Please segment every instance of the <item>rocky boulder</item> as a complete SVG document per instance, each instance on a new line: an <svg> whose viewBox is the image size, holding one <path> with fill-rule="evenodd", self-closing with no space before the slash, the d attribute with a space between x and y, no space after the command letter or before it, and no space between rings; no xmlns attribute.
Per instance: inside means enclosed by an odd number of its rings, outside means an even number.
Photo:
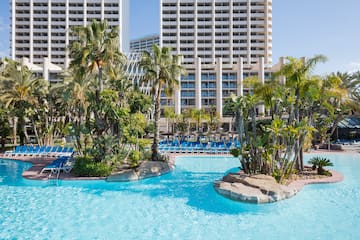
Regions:
<svg viewBox="0 0 360 240"><path fill-rule="evenodd" d="M139 180L139 178L135 171L136 170L129 169L127 170L123 170L112 174L106 178L106 181L111 182L122 182L135 181Z"/></svg>
<svg viewBox="0 0 360 240"><path fill-rule="evenodd" d="M146 178L159 176L170 172L171 171L169 166L168 163L159 161L147 161L145 162L144 162L138 167L137 172L139 179L143 179Z"/></svg>
<svg viewBox="0 0 360 240"><path fill-rule="evenodd" d="M241 173L237 174L231 173L224 177L221 181L216 181L214 184L215 189L219 194L223 195L228 198L238 201L248 202L253 203L268 203L278 201L289 198L293 196L297 193L297 190L294 188L279 184L276 181L273 177L265 175L257 175L251 176Z"/></svg>
<svg viewBox="0 0 360 240"><path fill-rule="evenodd" d="M141 163L141 164L138 168L134 169L129 169L120 171L113 174L107 177L106 181L113 182L118 182L135 181L143 179L152 177L156 177L170 172L172 169L172 165L166 162L158 161L148 161Z"/></svg>

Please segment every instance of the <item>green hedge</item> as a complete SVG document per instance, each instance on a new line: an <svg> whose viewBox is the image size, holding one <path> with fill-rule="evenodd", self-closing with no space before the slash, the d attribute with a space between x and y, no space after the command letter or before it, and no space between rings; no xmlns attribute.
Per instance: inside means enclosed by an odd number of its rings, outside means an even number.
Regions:
<svg viewBox="0 0 360 240"><path fill-rule="evenodd" d="M105 163L99 162L95 162L89 157L78 157L75 162L74 168L73 168L72 172L75 176L82 177L105 177L110 175L112 170L112 167Z"/></svg>

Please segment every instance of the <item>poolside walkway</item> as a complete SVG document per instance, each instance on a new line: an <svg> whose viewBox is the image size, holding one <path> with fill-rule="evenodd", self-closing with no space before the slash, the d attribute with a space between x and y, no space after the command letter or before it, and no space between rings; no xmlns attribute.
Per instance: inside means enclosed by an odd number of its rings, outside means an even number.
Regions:
<svg viewBox="0 0 360 240"><path fill-rule="evenodd" d="M28 162L32 164L32 167L27 170L23 172L22 176L27 179L32 180L49 180L49 172L46 172L42 174L40 174L41 170L47 165L51 163L51 162L57 158L53 157L33 157L21 156L11 157L5 156L2 154L0 154L0 158ZM64 180L103 180L106 178L104 177L76 177L71 174L72 173L67 173L61 172L59 176L59 179Z"/></svg>

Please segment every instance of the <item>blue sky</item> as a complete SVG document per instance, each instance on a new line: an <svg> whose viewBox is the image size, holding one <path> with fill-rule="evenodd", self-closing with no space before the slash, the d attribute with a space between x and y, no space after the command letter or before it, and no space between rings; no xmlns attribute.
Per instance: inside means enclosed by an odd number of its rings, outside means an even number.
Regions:
<svg viewBox="0 0 360 240"><path fill-rule="evenodd" d="M360 6L360 0L354 0L338 1L332 0L273 0L273 62L276 63L280 56L292 56L296 57L307 56L312 56L316 54L323 54L327 56L329 60L316 69L316 73L323 74L338 71L351 71L360 70L360 16L359 12ZM130 0L131 6L131 15L130 32L131 38L135 38L159 32L159 0ZM9 3L5 0L0 0L0 56L7 56L9 53Z"/></svg>

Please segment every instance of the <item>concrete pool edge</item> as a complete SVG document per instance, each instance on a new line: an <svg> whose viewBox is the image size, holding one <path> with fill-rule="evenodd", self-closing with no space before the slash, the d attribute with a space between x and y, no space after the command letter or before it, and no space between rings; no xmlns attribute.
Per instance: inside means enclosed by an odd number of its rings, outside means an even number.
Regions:
<svg viewBox="0 0 360 240"><path fill-rule="evenodd" d="M229 173L220 180L214 181L213 185L216 192L220 195L235 201L249 203L257 204L272 203L291 198L301 191L305 185L314 184L322 184L335 183L343 181L344 177L342 174L334 170L328 170L332 173L332 177L317 178L293 180L293 181L286 185L279 184L273 177L266 175L253 175L251 176L240 172L238 173Z"/></svg>

